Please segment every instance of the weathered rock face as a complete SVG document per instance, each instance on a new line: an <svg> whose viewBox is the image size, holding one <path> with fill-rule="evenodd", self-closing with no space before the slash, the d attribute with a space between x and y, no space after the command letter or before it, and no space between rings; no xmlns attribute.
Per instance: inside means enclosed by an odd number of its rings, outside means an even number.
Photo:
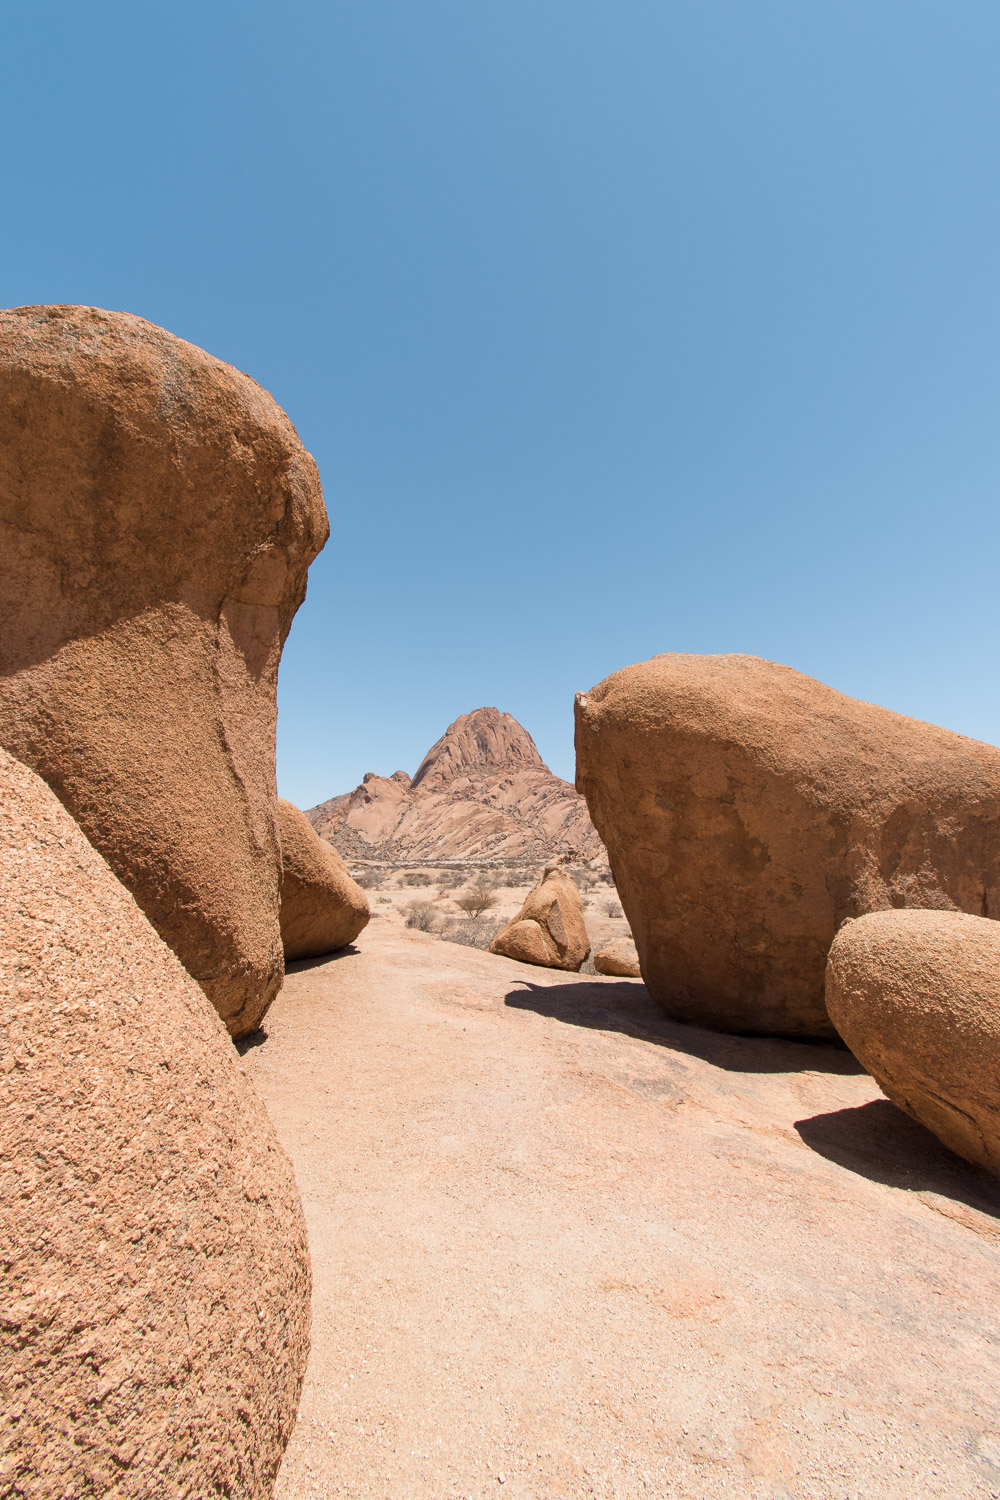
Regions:
<svg viewBox="0 0 1000 1500"><path fill-rule="evenodd" d="M578 787L606 844L617 887L637 945L646 986L676 1019L726 1030L826 1037L833 1031L822 999L826 957L837 928L847 918L888 907L937 907L993 916L1000 914L1000 750L845 696L786 667L746 656L662 655L614 674L577 700Z"/></svg>
<svg viewBox="0 0 1000 1500"><path fill-rule="evenodd" d="M1000 923L961 913L921 910L892 910L867 915L842 927L832 946L827 967L826 998L830 1018L853 1053L895 1104L933 1131L952 1151L1000 1175Z"/></svg>
<svg viewBox="0 0 1000 1500"><path fill-rule="evenodd" d="M274 739L276 674L282 643L305 590L306 570L328 532L316 468L282 411L252 379L138 317L91 308L31 307L0 312L0 741L48 782L237 1035L255 1028L282 980L278 911L280 860L275 821Z"/></svg>
<svg viewBox="0 0 1000 1500"><path fill-rule="evenodd" d="M302 811L284 799L277 799L283 871L280 911L280 925L285 958L291 960L324 954L344 947L355 939L370 919L370 907L367 896L351 877L337 851L319 837Z"/></svg>
<svg viewBox="0 0 1000 1500"><path fill-rule="evenodd" d="M477 769L507 766L514 768L546 769L532 738L513 716L491 707L484 707L458 718L428 752L412 779L412 787L423 786L426 791L439 789Z"/></svg>
<svg viewBox="0 0 1000 1500"><path fill-rule="evenodd" d="M307 816L322 837L331 839L350 858L424 859L515 858L543 862L573 850L583 860L603 857L603 847L592 825L582 796L544 765L528 732L511 716L489 706L459 717L427 754L412 781L402 770L387 778L367 772L359 788L312 808Z"/></svg>
<svg viewBox="0 0 1000 1500"><path fill-rule="evenodd" d="M130 1500L171 1500L178 1495L268 1497L293 1421L307 1356L310 1282L305 1231L289 1162L218 1018L204 996L46 786L28 770L0 751L0 1030L5 1106L0 1115L0 1259L5 1269L4 1315L0 1326L0 1490L30 1500L111 1494Z"/></svg>
<svg viewBox="0 0 1000 1500"><path fill-rule="evenodd" d="M577 972L589 954L590 947L579 890L571 877L558 867L548 867L539 886L529 893L517 917L499 932L490 946L491 952L529 963Z"/></svg>
<svg viewBox="0 0 1000 1500"><path fill-rule="evenodd" d="M634 940L625 936L616 938L605 944L594 954L594 967L599 974L633 978L641 978L641 971Z"/></svg>

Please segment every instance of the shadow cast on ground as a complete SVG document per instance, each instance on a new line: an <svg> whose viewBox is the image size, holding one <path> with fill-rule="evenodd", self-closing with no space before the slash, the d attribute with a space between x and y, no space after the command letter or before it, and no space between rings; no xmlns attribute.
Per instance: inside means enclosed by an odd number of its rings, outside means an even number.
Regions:
<svg viewBox="0 0 1000 1500"><path fill-rule="evenodd" d="M621 1033L701 1059L728 1071L752 1074L806 1071L856 1077L865 1071L844 1045L717 1033L669 1020L639 981L541 985L525 980L505 995L505 1004L511 1008L528 1009L570 1025ZM795 1122L795 1128L804 1144L837 1165L880 1184L946 1198L1000 1220L1000 1180L950 1152L931 1132L883 1098Z"/></svg>
<svg viewBox="0 0 1000 1500"><path fill-rule="evenodd" d="M349 944L343 948L330 952L292 961L286 963L285 968L286 973L297 973L307 971L327 964L358 955L360 950L354 944Z"/></svg>
<svg viewBox="0 0 1000 1500"><path fill-rule="evenodd" d="M524 981L505 996L506 1006L530 1010L566 1023L604 1031L615 1031L697 1057L727 1071L752 1074L807 1071L844 1075L857 1075L865 1071L843 1044L718 1033L668 1019L640 981L582 983L542 985Z"/></svg>
<svg viewBox="0 0 1000 1500"><path fill-rule="evenodd" d="M1000 1218L1000 1182L985 1170L968 1163L947 1149L932 1133L884 1098L795 1122L795 1129L808 1147L848 1170L885 1185L920 1192L931 1192L963 1203L994 1218Z"/></svg>

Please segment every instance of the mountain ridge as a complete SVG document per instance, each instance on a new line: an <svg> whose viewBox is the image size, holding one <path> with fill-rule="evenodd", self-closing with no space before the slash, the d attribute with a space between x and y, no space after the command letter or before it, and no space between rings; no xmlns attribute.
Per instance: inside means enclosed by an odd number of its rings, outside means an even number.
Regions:
<svg viewBox="0 0 1000 1500"><path fill-rule="evenodd" d="M375 858L387 860L514 859L544 860L564 856L588 860L605 858L603 846L591 822L583 799L571 784L549 771L528 731L511 715L489 706L459 716L425 755L412 778L401 770L386 778L369 771L355 791L331 798L306 812L315 829L348 858Z"/></svg>

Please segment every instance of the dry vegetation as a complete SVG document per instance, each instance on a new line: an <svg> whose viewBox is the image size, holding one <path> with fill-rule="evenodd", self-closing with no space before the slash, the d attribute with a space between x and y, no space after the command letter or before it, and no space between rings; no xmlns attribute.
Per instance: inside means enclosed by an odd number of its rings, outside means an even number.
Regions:
<svg viewBox="0 0 1000 1500"><path fill-rule="evenodd" d="M486 950L499 930L516 915L529 891L541 880L543 866L466 864L443 867L355 863L350 872L361 886L373 894L374 917L394 920L448 942ZM580 888L593 949L629 930L608 869L585 866L567 867L567 872ZM591 958L584 964L584 972L594 972Z"/></svg>

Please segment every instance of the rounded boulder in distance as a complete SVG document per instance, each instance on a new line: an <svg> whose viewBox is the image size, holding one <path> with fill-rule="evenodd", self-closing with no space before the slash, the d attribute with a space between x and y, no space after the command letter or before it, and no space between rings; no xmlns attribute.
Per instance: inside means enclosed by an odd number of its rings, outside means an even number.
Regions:
<svg viewBox="0 0 1000 1500"><path fill-rule="evenodd" d="M317 471L285 414L254 380L140 317L93 308L53 306L0 311L0 742L50 785L237 1036L256 1029L283 977L278 915L280 861L275 812L276 677L282 644L305 591L307 567L329 534Z"/></svg>
<svg viewBox="0 0 1000 1500"><path fill-rule="evenodd" d="M318 836L304 813L293 804L278 798L278 816L283 868L280 909L280 923L285 959L291 961L333 952L353 942L371 918L368 897L351 877L338 851Z"/></svg>
<svg viewBox="0 0 1000 1500"><path fill-rule="evenodd" d="M27 1500L113 1495L121 1500L155 1500L224 1495L266 1500L292 1427L308 1353L310 1278L306 1236L291 1167L215 1010L48 788L30 771L0 751L0 1058L4 1099L0 1119L0 1258L4 1265L4 1305L0 1333L0 1490Z"/></svg>
<svg viewBox="0 0 1000 1500"><path fill-rule="evenodd" d="M616 672L576 701L577 786L608 849L614 880L635 940L646 988L674 1019L733 1032L830 1037L834 1032L824 1004L824 967L832 940L843 920L888 907L926 907L1000 915L1000 750L844 695L791 669L751 656L666 654Z"/></svg>
<svg viewBox="0 0 1000 1500"><path fill-rule="evenodd" d="M934 1132L954 1152L1000 1176L1000 922L961 913L920 910L889 910L867 915L844 925L833 943L827 968L826 991L828 1012L844 1041L892 1102Z"/></svg>
<svg viewBox="0 0 1000 1500"><path fill-rule="evenodd" d="M517 917L497 934L490 946L490 952L528 963L577 972L591 951L585 923L581 895L573 879L561 869L553 866L546 869L539 885L528 894Z"/></svg>

